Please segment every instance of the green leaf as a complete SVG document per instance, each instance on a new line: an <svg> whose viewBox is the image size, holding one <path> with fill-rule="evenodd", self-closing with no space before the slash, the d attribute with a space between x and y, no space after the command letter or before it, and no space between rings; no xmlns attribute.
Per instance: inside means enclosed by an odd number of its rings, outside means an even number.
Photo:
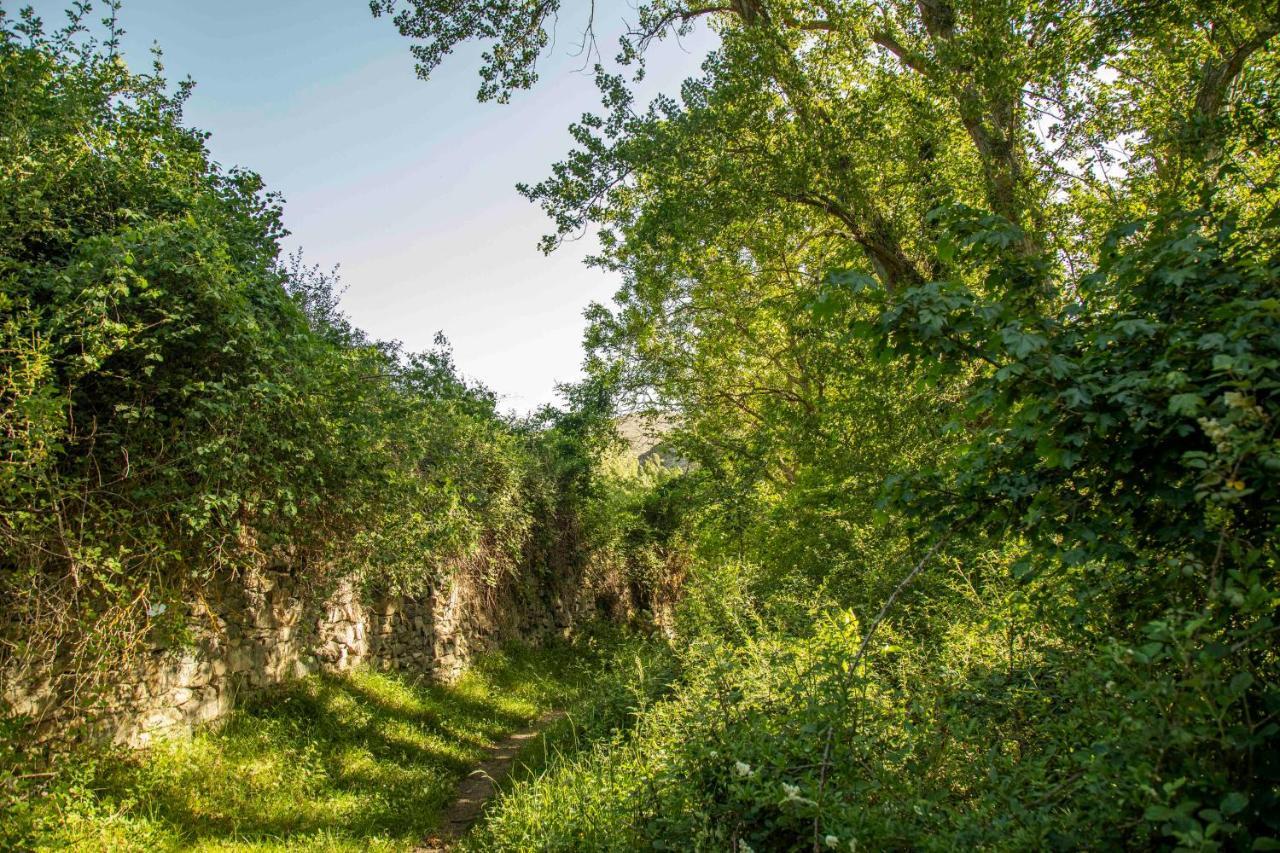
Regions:
<svg viewBox="0 0 1280 853"><path fill-rule="evenodd" d="M951 263L955 256L958 247L955 242L945 236L937 242L937 254L938 258L942 263L947 264Z"/></svg>
<svg viewBox="0 0 1280 853"><path fill-rule="evenodd" d="M1191 417L1198 413L1205 405L1204 397L1192 391L1171 396L1168 405L1169 414Z"/></svg>
<svg viewBox="0 0 1280 853"><path fill-rule="evenodd" d="M1245 794L1238 792L1232 792L1224 796L1220 804L1220 809L1223 814L1229 816L1235 815L1243 810L1248 803L1248 798Z"/></svg>
<svg viewBox="0 0 1280 853"><path fill-rule="evenodd" d="M1247 671L1243 671L1236 674L1231 680L1228 687L1229 691L1235 695L1243 694L1246 689L1253 683L1254 679L1251 673Z"/></svg>

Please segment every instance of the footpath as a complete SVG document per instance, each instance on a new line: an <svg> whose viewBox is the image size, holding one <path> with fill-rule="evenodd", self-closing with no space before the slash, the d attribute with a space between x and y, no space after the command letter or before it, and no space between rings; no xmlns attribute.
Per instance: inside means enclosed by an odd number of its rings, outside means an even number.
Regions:
<svg viewBox="0 0 1280 853"><path fill-rule="evenodd" d="M485 804L496 794L498 785L510 776L516 756L524 745L543 731L548 725L565 716L564 711L549 711L537 719L531 727L511 734L489 749L484 760L460 784L455 798L442 817L440 828L416 849L414 853L446 853L457 840L461 838L480 816Z"/></svg>

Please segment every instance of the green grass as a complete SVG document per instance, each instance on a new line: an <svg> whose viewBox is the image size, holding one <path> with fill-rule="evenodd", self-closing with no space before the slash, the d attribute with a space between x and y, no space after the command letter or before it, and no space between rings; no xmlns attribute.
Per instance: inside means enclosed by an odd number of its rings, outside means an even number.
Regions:
<svg viewBox="0 0 1280 853"><path fill-rule="evenodd" d="M583 702L601 656L583 647L561 646L543 650L515 648L485 656L454 686L432 685L401 675L358 670L339 676L314 676L292 684L230 716L222 725L197 733L193 739L163 743L142 755L83 751L61 765L54 783L12 805L0 843L39 850L406 850L430 833L461 777L473 767L489 743L548 709Z"/></svg>
<svg viewBox="0 0 1280 853"><path fill-rule="evenodd" d="M622 786L593 772L599 759L607 756L617 768L626 765L620 758L634 751L633 727L656 709L666 706L679 681L680 671L675 655L664 642L619 634L606 638L592 650L600 662L594 665L587 688L562 704L568 714L548 727L519 754L512 776L500 786L500 796L492 802L477 826L460 844L460 851L527 853L541 851L591 849L614 850L636 849L624 843L583 848L586 837L578 830L589 825L615 842L624 837L625 819L634 800L635 786L645 778L642 772Z"/></svg>

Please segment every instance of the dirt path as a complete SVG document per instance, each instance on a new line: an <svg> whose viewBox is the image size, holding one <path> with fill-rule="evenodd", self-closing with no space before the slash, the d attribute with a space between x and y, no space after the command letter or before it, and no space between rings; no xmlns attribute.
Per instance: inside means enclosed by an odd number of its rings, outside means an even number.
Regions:
<svg viewBox="0 0 1280 853"><path fill-rule="evenodd" d="M416 849L414 853L446 853L479 817L487 801L495 795L498 785L510 775L516 755L525 744L544 730L548 725L565 716L565 712L556 710L545 713L535 721L531 727L511 734L489 749L483 762L460 783L455 798L442 817L439 829Z"/></svg>

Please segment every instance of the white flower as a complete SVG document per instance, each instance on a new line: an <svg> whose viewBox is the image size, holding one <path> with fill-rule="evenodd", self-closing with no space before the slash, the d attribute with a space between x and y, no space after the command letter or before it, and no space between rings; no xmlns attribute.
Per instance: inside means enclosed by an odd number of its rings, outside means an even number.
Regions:
<svg viewBox="0 0 1280 853"><path fill-rule="evenodd" d="M734 768L736 775L740 777L747 777L752 775L752 769L749 764L748 764L739 760L735 762Z"/></svg>
<svg viewBox="0 0 1280 853"><path fill-rule="evenodd" d="M754 853L753 849L748 845L745 841L739 840L738 845L738 853Z"/></svg>
<svg viewBox="0 0 1280 853"><path fill-rule="evenodd" d="M826 835L824 840L827 847L833 849L837 848L839 844L839 838L834 835Z"/></svg>
<svg viewBox="0 0 1280 853"><path fill-rule="evenodd" d="M855 837L850 839L849 845L849 849L852 853L856 853L858 845L858 841Z"/></svg>
<svg viewBox="0 0 1280 853"><path fill-rule="evenodd" d="M815 801L800 796L800 790L799 786L786 783L782 783L782 787L785 797L780 803L792 802L812 805L816 805Z"/></svg>

